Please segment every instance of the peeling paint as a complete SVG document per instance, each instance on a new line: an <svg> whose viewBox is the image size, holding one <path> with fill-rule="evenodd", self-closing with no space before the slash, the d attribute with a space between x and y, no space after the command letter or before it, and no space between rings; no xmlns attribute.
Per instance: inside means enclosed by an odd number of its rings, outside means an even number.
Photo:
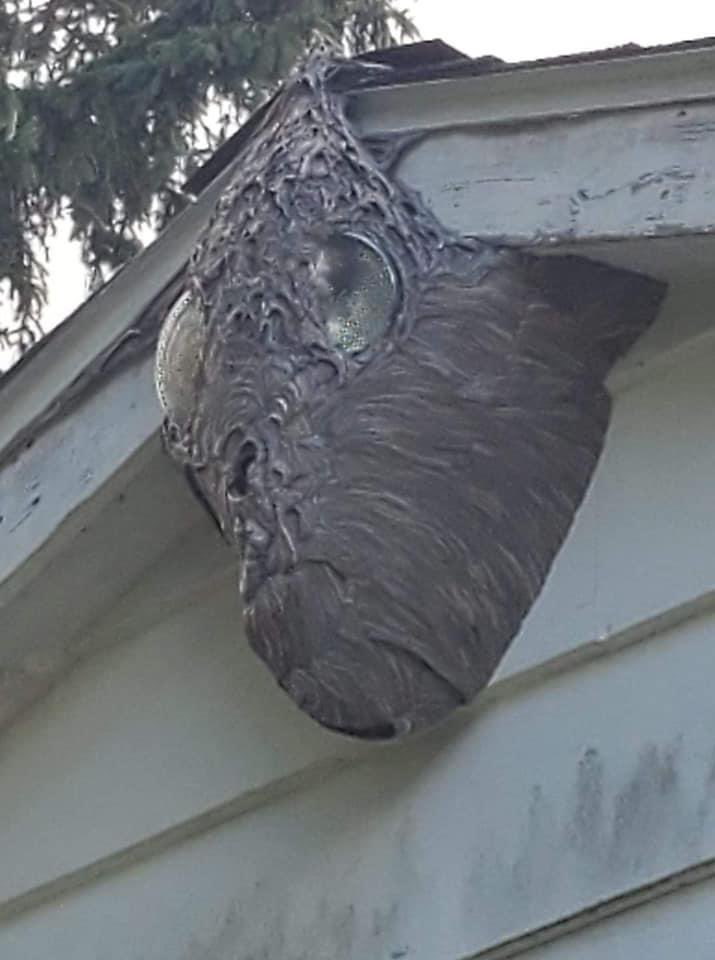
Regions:
<svg viewBox="0 0 715 960"><path fill-rule="evenodd" d="M715 225L715 186L711 174L711 148L715 117L713 104L695 104L685 120L668 105L623 114L582 117L577 124L563 118L548 118L537 124L513 125L498 132L468 127L435 131L422 139L400 160L398 175L429 198L434 211L448 226L490 240L534 244L542 237L554 237L561 243L590 240L698 232L705 234ZM474 210L478 211L478 230L474 224Z"/></svg>

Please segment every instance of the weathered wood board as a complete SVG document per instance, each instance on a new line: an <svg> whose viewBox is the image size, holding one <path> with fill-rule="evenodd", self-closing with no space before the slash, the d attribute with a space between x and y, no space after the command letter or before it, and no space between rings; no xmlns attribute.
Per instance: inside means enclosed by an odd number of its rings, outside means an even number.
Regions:
<svg viewBox="0 0 715 960"><path fill-rule="evenodd" d="M673 104L615 112L432 131L407 150L397 168L398 175L426 196L436 215L455 230L513 244L534 246L630 238L661 237L693 233L710 235L715 229L715 172L712 159L715 148L715 103Z"/></svg>

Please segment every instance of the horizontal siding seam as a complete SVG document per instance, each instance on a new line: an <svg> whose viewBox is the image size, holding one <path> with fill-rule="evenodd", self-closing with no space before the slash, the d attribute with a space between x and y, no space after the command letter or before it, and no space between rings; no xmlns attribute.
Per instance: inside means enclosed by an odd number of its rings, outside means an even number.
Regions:
<svg viewBox="0 0 715 960"><path fill-rule="evenodd" d="M334 757L308 766L294 773L271 781L208 810L74 870L63 874L12 897L0 903L0 925L13 921L20 915L72 893L106 877L138 864L181 844L192 840L235 819L279 800L284 796L312 786L316 781L333 776L351 763L352 757Z"/></svg>
<svg viewBox="0 0 715 960"><path fill-rule="evenodd" d="M715 875L715 858L709 858L675 872L660 877L643 885L628 890L545 925L463 957L462 960L505 960L553 942L625 912L636 909L655 900L678 892L684 888L712 880Z"/></svg>
<svg viewBox="0 0 715 960"><path fill-rule="evenodd" d="M657 639L662 635L690 621L709 615L715 608L715 589L713 589L619 630L609 635L585 641L581 644L555 656L519 670L493 682L478 698L471 710L476 710L496 700L500 700L545 681L601 658L614 655L637 644Z"/></svg>
<svg viewBox="0 0 715 960"><path fill-rule="evenodd" d="M604 637L585 641L563 653L523 668L494 681L481 693L473 703L462 708L457 716L464 721L467 717L469 721L484 708L496 701L501 700L601 658L612 656L639 643L647 642L688 622L709 615L715 608L715 593L714 589ZM221 568L208 575L189 592L175 598L161 618L148 618L135 625L143 630L149 630L174 617L197 602L225 588L228 582L234 578L234 570L231 566ZM126 642L128 633L132 628L132 614L127 614L115 628L125 635L119 642ZM101 632L101 624L95 621L94 631Z"/></svg>

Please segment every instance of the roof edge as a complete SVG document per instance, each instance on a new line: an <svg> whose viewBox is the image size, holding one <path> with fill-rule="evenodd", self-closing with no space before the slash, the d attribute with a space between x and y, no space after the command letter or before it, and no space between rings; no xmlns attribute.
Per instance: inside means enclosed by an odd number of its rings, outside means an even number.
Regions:
<svg viewBox="0 0 715 960"><path fill-rule="evenodd" d="M240 153L240 147L260 119L255 116L223 147L233 146L224 156L223 166L204 187L197 200L173 220L151 245L124 267L24 358L17 368L0 379L3 413L0 419L0 461L13 457L24 441L32 442L28 434L54 416L58 400L85 384L87 370L107 371L104 358L116 357L116 351L131 340L138 320L150 304L169 286L185 264ZM509 103L511 121L530 117L512 82L515 72L529 68L539 69L541 97L555 105L563 89L563 67L571 66L582 75L583 85L590 94L590 71L581 72L581 66L636 59L634 66L640 76L645 61L668 82L675 71L680 80L671 100L679 102L686 97L691 78L684 61L692 64L692 76L700 83L706 76L710 99L715 98L715 37L654 48L625 48L517 64L498 65L465 59L434 62L419 73L419 82L430 83L430 91L440 90L425 98L425 110L435 113L451 98L449 78L479 82L482 91ZM364 106L359 119L370 135L370 119L376 104L381 108L403 88L417 82L411 73L396 70L392 87L361 86L352 92L357 103ZM483 110L483 98L469 96L473 109ZM494 122L475 115L470 123ZM693 80L693 98L703 95ZM371 122L379 131L380 118L374 115ZM453 123L451 116L445 116L445 126ZM441 77L445 86L434 83ZM574 109L563 107L564 115ZM608 102L601 109L614 108Z"/></svg>

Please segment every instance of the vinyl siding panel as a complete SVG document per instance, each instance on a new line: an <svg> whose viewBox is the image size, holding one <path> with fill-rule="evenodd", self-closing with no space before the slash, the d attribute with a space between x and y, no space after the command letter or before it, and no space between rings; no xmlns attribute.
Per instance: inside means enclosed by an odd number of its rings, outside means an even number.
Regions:
<svg viewBox="0 0 715 960"><path fill-rule="evenodd" d="M204 645L205 665L187 657L186 634L174 629L175 646L158 654L144 641L144 683L116 658L136 656L127 645L81 670L54 710L14 728L19 757L13 770L10 738L6 740L3 765L15 795L2 785L4 890L11 898L10 879L27 894L1 908L0 953L9 960L43 956L41 944L73 944L72 958L248 958L343 957L388 956L403 949L418 960L473 955L715 857L715 708L710 683L715 616L703 616L646 641L507 693L443 730L410 744L369 751L342 770L321 767L273 797L269 792L212 820L206 806L219 783L239 793L247 788L237 772L256 760L264 778L316 754L321 735L301 723L234 646L219 657L211 644ZM171 811L185 826L162 839L147 831ZM86 868L63 878L60 867L69 850ZM110 694L109 679L126 697L122 708ZM86 862L102 847L109 851L103 862Z"/></svg>

